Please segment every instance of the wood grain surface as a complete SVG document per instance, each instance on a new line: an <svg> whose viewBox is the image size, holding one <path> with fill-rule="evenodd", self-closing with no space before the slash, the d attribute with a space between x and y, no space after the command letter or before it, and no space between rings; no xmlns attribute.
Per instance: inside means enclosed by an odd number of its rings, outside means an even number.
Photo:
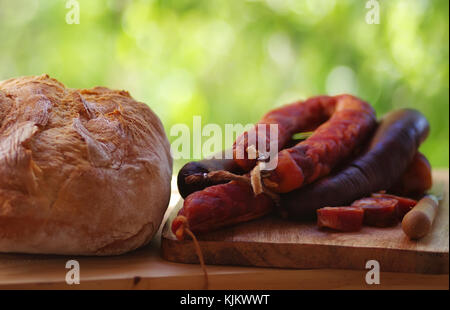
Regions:
<svg viewBox="0 0 450 310"><path fill-rule="evenodd" d="M337 232L329 230L318 229L315 223L302 223L280 219L274 216L270 216L233 227L197 236L207 264L214 264L307 269L323 268L342 269L365 269L367 260L378 260L381 270L395 272L441 274L448 274L449 260L449 211L448 188L448 172L434 174L434 190L444 193L433 228L430 234L418 241L411 241L403 232L399 223L396 227L385 228L365 227L357 232ZM176 262L199 263L191 240L178 241L171 231L169 223L176 216L177 208L175 208L169 218L163 230L162 239L162 254L165 259Z"/></svg>

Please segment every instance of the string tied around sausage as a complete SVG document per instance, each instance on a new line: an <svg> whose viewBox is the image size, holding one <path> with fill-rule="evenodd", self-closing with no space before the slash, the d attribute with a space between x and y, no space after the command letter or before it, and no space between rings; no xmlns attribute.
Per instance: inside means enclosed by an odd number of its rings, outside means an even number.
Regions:
<svg viewBox="0 0 450 310"><path fill-rule="evenodd" d="M179 228L177 229L176 234L177 236L186 233L190 236L193 242L197 256L204 274L204 289L208 289L209 284L209 280L207 271L204 259L203 253L201 249L200 245L194 233L189 229L189 225L188 220L185 216L181 215L178 215L175 219L179 221L181 224Z"/></svg>
<svg viewBox="0 0 450 310"><path fill-rule="evenodd" d="M259 169L259 164L251 171L250 176L246 175L239 175L223 170L213 171L206 173L198 174L194 174L186 177L185 182L188 184L193 184L199 182L203 180L207 180L211 181L215 183L221 183L229 181L237 181L249 184L252 188L255 196L263 193L270 197L275 203L275 204L279 205L280 198L279 195L267 188L263 183L261 179L261 172Z"/></svg>

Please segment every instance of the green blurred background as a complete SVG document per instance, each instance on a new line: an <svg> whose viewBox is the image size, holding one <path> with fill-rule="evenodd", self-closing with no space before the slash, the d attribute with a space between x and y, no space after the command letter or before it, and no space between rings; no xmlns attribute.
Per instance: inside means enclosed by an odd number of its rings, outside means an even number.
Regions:
<svg viewBox="0 0 450 310"><path fill-rule="evenodd" d="M66 24L66 0L0 0L0 80L18 76L48 74L72 88L88 88L99 85L128 90L134 98L148 104L161 118L168 134L172 125L182 122L192 127L192 116L201 114L203 123L254 123L272 107L320 94L352 93L372 103L380 116L393 108L410 107L421 110L431 122L431 135L421 148L435 167L449 167L449 4L448 0L380 0L380 25L367 24L365 19L367 11L364 0L132 0L80 0L80 24Z"/></svg>

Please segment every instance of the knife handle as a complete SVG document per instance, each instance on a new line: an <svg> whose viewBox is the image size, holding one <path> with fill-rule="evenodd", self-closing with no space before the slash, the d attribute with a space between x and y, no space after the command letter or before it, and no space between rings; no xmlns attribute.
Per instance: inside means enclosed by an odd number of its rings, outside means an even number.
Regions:
<svg viewBox="0 0 450 310"><path fill-rule="evenodd" d="M405 215L402 221L402 228L405 234L411 239L419 239L423 237L428 234L431 229L434 220L436 216L439 203L438 199L432 195L427 195L418 202L414 208Z"/></svg>

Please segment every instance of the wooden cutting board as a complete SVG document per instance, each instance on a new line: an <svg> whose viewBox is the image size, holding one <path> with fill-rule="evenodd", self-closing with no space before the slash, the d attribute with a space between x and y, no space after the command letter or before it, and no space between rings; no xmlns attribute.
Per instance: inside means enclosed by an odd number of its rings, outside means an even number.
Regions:
<svg viewBox="0 0 450 310"><path fill-rule="evenodd" d="M325 268L340 269L366 269L366 261L375 260L379 262L381 271L415 273L448 274L449 266L449 200L448 196L449 182L448 170L434 173L434 188L445 192L431 233L419 241L411 241L404 235L400 224L395 227L385 228L364 227L360 232L346 233L321 230L313 223L302 223L280 219L270 216L214 232L197 236L207 264L218 265L233 265L309 269ZM169 216L162 231L162 256L169 261L187 263L199 263L192 240L177 241L170 229L170 223L182 205L182 200Z"/></svg>

